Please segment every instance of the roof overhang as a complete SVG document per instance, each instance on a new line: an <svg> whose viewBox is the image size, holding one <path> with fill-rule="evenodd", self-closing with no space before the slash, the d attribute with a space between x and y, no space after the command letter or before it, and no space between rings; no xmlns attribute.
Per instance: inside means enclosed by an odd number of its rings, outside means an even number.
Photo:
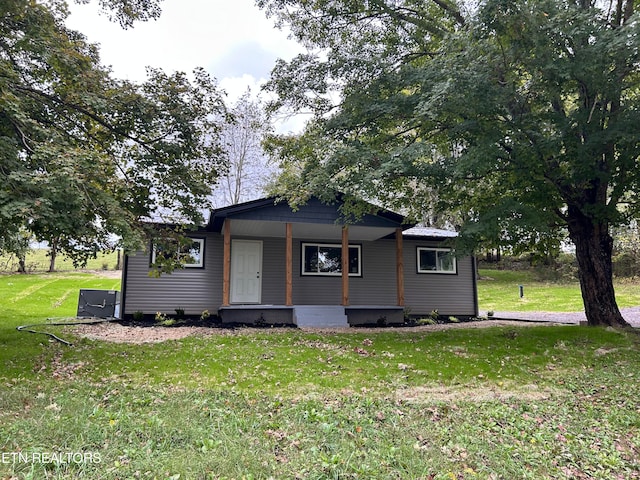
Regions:
<svg viewBox="0 0 640 480"><path fill-rule="evenodd" d="M281 238L285 236L285 227L283 223L271 221L232 219L231 224L231 235L236 236L259 237L270 237ZM292 224L292 237L304 240L341 240L343 225L333 224L300 223L289 222ZM373 227L357 225L348 225L348 233L350 241L372 241L395 233L395 228L381 227Z"/></svg>
<svg viewBox="0 0 640 480"><path fill-rule="evenodd" d="M314 197L308 203L299 207L295 210L284 202L278 202L273 198L267 198L213 210L207 229L220 233L226 220L230 220L231 234L235 236L266 237L285 237L285 224L292 224L293 237L301 239L316 240L341 240L343 226L348 226L350 241L372 241L394 234L398 228L407 229L413 225L404 223L405 219L402 215L372 206L371 213L365 214L354 222L344 221L340 212L340 202L331 205L323 203Z"/></svg>

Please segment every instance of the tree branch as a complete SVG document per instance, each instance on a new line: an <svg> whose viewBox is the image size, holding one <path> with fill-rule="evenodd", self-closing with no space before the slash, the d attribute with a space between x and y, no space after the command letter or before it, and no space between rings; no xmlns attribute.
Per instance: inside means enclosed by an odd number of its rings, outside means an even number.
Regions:
<svg viewBox="0 0 640 480"><path fill-rule="evenodd" d="M55 104L69 108L87 116L116 135L132 141L138 144L152 149L152 144L167 136L166 135L150 140L143 140L138 137L133 136L126 132L124 132L113 126L98 115L92 112L80 105L66 101L56 96L28 87L17 84L13 84L14 88L34 98L44 98Z"/></svg>
<svg viewBox="0 0 640 480"><path fill-rule="evenodd" d="M443 10L451 15L457 22L461 26L465 26L466 22L464 18L461 14L459 10L445 0L431 0Z"/></svg>
<svg viewBox="0 0 640 480"><path fill-rule="evenodd" d="M18 123L11 118L9 118L9 120L18 134L20 135L21 141L23 145L28 152L32 154L34 153L34 151L29 145L27 141L28 139L27 135L23 132Z"/></svg>

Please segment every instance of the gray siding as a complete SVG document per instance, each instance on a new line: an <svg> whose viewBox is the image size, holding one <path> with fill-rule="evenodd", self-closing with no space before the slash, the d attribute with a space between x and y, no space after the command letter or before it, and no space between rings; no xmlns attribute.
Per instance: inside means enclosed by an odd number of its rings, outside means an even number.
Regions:
<svg viewBox="0 0 640 480"><path fill-rule="evenodd" d="M417 247L437 247L439 243L410 239L405 239L403 249L405 280L405 303L410 310L410 315L426 315L436 309L442 315L477 315L476 304L473 257L457 258L457 274L417 274Z"/></svg>
<svg viewBox="0 0 640 480"><path fill-rule="evenodd" d="M341 301L341 281L340 277L301 276L301 245L302 241L298 239L293 239L293 303L296 305L340 305ZM328 241L319 239L317 243L335 243L335 240Z"/></svg>
<svg viewBox="0 0 640 480"><path fill-rule="evenodd" d="M362 278L350 278L349 291L350 305L397 305L396 256L395 240L383 240L372 242L362 242Z"/></svg>
<svg viewBox="0 0 640 480"><path fill-rule="evenodd" d="M176 308L183 308L187 314L199 314L204 310L216 313L222 302L222 272L223 244L221 234L207 233L205 245L205 268L180 270L160 278L149 277L149 254L142 252L129 256L127 266L125 313L129 315L137 311L149 314L159 311L173 315ZM412 239L404 239L404 251L405 303L411 315L426 315L435 309L444 315L477 315L474 282L473 258L469 257L457 259L457 275L435 274L417 274L416 247L421 246L437 246L437 243ZM350 305L396 305L397 299L396 285L395 240L386 239L373 242L352 242L362 245L362 277L350 277ZM301 239L293 239L293 305L339 305L342 297L340 277L301 276ZM283 305L285 301L285 240L281 238L263 238L262 305ZM336 243L334 240L317 239L318 243Z"/></svg>
<svg viewBox="0 0 640 480"><path fill-rule="evenodd" d="M396 286L395 251L395 240L381 240L376 242L351 242L361 245L362 265L362 277L349 277L349 297L351 305L395 305L397 301ZM323 305L340 304L342 297L342 282L341 277L318 277L301 275L301 241L294 241L294 282L293 295L295 304ZM318 243L336 243L335 240L319 240Z"/></svg>
<svg viewBox="0 0 640 480"><path fill-rule="evenodd" d="M128 256L126 276L125 304L123 313L128 315L138 311L148 314L159 312L174 314L176 308L183 308L186 314L199 314L208 309L213 315L218 309L222 299L222 254L223 248L221 235L215 234L205 234L197 233L197 237L205 236L205 254L204 269L183 269L157 278L149 277L149 270L150 256L149 252L139 252Z"/></svg>

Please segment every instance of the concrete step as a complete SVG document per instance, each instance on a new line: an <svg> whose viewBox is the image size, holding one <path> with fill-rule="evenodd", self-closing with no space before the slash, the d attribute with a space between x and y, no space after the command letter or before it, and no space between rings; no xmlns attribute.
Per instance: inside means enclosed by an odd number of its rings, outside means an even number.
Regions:
<svg viewBox="0 0 640 480"><path fill-rule="evenodd" d="M340 306L326 306L322 305L318 306L313 305L305 306L295 306L294 311L294 320L299 327L349 327L347 318L344 307Z"/></svg>

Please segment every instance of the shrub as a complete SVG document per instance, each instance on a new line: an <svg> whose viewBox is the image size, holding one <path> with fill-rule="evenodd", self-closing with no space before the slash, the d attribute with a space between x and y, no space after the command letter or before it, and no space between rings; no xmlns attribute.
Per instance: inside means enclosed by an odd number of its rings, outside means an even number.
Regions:
<svg viewBox="0 0 640 480"><path fill-rule="evenodd" d="M613 262L613 272L616 277L634 277L640 275L640 257L632 252L625 251L614 256L612 260Z"/></svg>
<svg viewBox="0 0 640 480"><path fill-rule="evenodd" d="M417 324L420 325L433 325L437 324L436 320L432 319L434 318L426 317L428 318L421 318L416 321Z"/></svg>

